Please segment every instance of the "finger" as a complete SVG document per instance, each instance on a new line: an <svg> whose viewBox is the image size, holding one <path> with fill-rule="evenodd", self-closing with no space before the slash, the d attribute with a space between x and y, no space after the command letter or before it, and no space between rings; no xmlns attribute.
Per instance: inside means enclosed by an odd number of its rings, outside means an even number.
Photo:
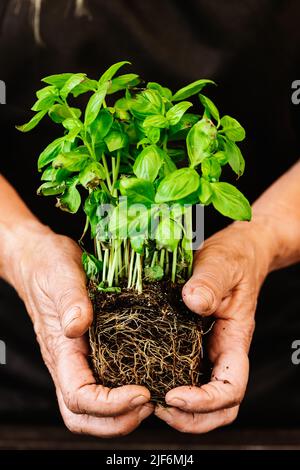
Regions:
<svg viewBox="0 0 300 470"><path fill-rule="evenodd" d="M93 308L86 289L86 278L81 263L68 259L68 263L64 263L63 269L56 269L55 276L55 281L51 279L51 283L54 287L52 294L64 333L67 337L72 338L82 336L87 330L92 323L93 315Z"/></svg>
<svg viewBox="0 0 300 470"><path fill-rule="evenodd" d="M111 389L95 383L95 379L86 359L87 355L87 346L84 338L77 338L79 339L66 340L61 348L56 353L56 373L64 401L68 409L74 413L105 417L114 416L126 413L150 401L150 392L144 387L136 385L129 385Z"/></svg>
<svg viewBox="0 0 300 470"><path fill-rule="evenodd" d="M111 417L99 418L87 415L80 415L72 413L66 406L61 392L58 388L56 392L57 393L58 401L61 413L64 420L65 424L71 432L76 433L92 435L97 437L106 438L110 438L118 436L123 436L128 434L138 427L142 421L153 413L154 408L152 404L147 404L143 406L140 406L134 410L126 414L116 417Z"/></svg>
<svg viewBox="0 0 300 470"><path fill-rule="evenodd" d="M205 244L203 249L199 250L195 256L193 274L191 278L185 285L182 292L183 300L190 309L196 313L204 315L210 315L216 311L224 298L228 296L240 280L240 270L232 260L227 259L227 255L222 254L218 254L217 248L213 249L206 249Z"/></svg>
<svg viewBox="0 0 300 470"><path fill-rule="evenodd" d="M174 408L168 408L158 407L155 411L155 415L164 421L169 425L180 432L197 434L209 432L221 426L224 426L229 424L236 419L239 407L217 411L205 414L190 413Z"/></svg>
<svg viewBox="0 0 300 470"><path fill-rule="evenodd" d="M248 378L249 366L248 355L241 349L233 349L223 353L217 358L212 374L210 382L199 387L192 387L184 386L173 389L166 394L166 403L170 406L177 407L181 410L194 413L207 413L233 407L240 404L244 396Z"/></svg>

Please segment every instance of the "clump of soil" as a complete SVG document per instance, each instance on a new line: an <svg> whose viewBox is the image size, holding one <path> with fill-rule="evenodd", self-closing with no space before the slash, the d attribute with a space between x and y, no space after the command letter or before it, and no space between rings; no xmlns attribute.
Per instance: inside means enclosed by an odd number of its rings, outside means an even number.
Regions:
<svg viewBox="0 0 300 470"><path fill-rule="evenodd" d="M120 294L97 291L96 286L90 285L89 290L94 307L94 321L90 331L91 358L94 374L97 382L111 388L131 384L144 385L151 391L151 401L163 404L165 395L172 388L183 385L199 385L202 374L201 368L202 356L202 319L198 316L189 311L181 299L181 293L179 287L162 283L144 284L143 294L139 294L136 290L123 288Z"/></svg>

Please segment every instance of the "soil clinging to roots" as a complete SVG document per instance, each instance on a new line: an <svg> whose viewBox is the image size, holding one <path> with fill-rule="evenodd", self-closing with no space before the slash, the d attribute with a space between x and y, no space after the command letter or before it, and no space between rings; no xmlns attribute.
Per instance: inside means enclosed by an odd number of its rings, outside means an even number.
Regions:
<svg viewBox="0 0 300 470"><path fill-rule="evenodd" d="M170 284L153 283L144 285L143 294L138 294L135 290L123 288L120 294L115 293L99 292L94 286L90 285L89 290L94 307L94 321L90 331L91 359L96 382L111 388L131 384L144 385L150 390L152 402L164 404L165 394L172 388L183 385L199 385L201 376L202 342L203 331L201 318L189 311L182 301L179 288Z"/></svg>

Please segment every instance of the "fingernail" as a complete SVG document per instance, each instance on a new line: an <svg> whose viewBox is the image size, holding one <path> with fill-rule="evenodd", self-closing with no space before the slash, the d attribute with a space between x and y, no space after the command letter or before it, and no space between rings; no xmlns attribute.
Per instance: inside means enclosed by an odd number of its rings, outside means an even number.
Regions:
<svg viewBox="0 0 300 470"><path fill-rule="evenodd" d="M65 313L63 320L63 325L64 329L68 328L73 321L77 319L81 316L81 309L78 307L74 307Z"/></svg>
<svg viewBox="0 0 300 470"><path fill-rule="evenodd" d="M186 402L183 400L179 398L173 397L175 398L168 399L166 400L168 405L174 406L180 408L186 407Z"/></svg>
<svg viewBox="0 0 300 470"><path fill-rule="evenodd" d="M148 398L143 395L139 395L131 400L131 404L136 407L139 406L140 406L148 402L149 401Z"/></svg>

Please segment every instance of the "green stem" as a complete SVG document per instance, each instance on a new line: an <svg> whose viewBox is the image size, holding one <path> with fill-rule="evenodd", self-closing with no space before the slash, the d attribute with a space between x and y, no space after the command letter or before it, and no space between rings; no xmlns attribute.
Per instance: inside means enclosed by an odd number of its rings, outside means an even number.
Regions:
<svg viewBox="0 0 300 470"><path fill-rule="evenodd" d="M192 239L193 235L192 220L192 206L188 206L190 207L186 207L184 218L185 218L185 224L184 222L185 227L187 243L188 246L185 249L188 259L188 278L191 277L192 273L193 263L193 258Z"/></svg>
<svg viewBox="0 0 300 470"><path fill-rule="evenodd" d="M131 288L132 284L133 268L134 264L134 260L135 254L134 250L131 249L131 254L129 270L128 283L128 288Z"/></svg>
<svg viewBox="0 0 300 470"><path fill-rule="evenodd" d="M142 258L140 254L137 254L136 265L137 263L137 279L136 288L139 293L142 293Z"/></svg>
<svg viewBox="0 0 300 470"><path fill-rule="evenodd" d="M110 192L112 192L112 185L110 177L110 173L108 167L105 155L106 154L102 153L102 162L105 170L107 185Z"/></svg>
<svg viewBox="0 0 300 470"><path fill-rule="evenodd" d="M171 278L173 283L175 283L176 279L177 262L177 246L173 252L172 269L172 273Z"/></svg>
<svg viewBox="0 0 300 470"><path fill-rule="evenodd" d="M106 273L107 267L109 260L109 250L107 249L105 249L104 254L103 268L102 275L102 281L105 282L106 280Z"/></svg>

